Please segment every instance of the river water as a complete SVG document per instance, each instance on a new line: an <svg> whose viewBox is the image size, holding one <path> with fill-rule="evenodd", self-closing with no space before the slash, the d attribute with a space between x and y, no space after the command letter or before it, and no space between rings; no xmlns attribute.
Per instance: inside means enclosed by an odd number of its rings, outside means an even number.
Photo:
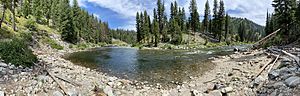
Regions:
<svg viewBox="0 0 300 96"><path fill-rule="evenodd" d="M156 84L158 83L164 86L169 87L175 82L185 82L189 80L193 77L199 76L208 71L214 68L214 64L208 58L216 56L227 55L233 53L233 47L222 47L205 49L197 50L141 50L133 48L126 48L110 47L105 48L98 48L92 49L88 51L78 52L66 55L65 58L78 65L98 70L109 75L114 76L125 79L150 82L148 84Z"/></svg>

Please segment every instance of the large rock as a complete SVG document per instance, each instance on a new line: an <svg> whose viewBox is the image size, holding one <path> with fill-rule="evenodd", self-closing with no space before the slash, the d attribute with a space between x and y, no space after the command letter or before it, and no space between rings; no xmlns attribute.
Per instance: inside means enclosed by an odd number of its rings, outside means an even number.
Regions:
<svg viewBox="0 0 300 96"><path fill-rule="evenodd" d="M275 71L271 71L268 75L269 79L273 80L280 76L279 72L274 70Z"/></svg>
<svg viewBox="0 0 300 96"><path fill-rule="evenodd" d="M8 65L6 63L0 62L0 67L7 67Z"/></svg>
<svg viewBox="0 0 300 96"><path fill-rule="evenodd" d="M290 77L283 82L289 87L295 87L300 84L300 77L295 76L291 76L293 77Z"/></svg>
<svg viewBox="0 0 300 96"><path fill-rule="evenodd" d="M258 76L254 81L253 83L257 85L258 85L266 79L266 78L261 77L263 76Z"/></svg>
<svg viewBox="0 0 300 96"><path fill-rule="evenodd" d="M2 91L0 91L0 96L5 96L5 93Z"/></svg>

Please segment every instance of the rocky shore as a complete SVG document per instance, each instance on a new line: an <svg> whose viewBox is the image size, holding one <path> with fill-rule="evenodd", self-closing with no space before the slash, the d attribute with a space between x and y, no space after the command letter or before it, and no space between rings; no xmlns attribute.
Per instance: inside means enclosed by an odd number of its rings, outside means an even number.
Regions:
<svg viewBox="0 0 300 96"><path fill-rule="evenodd" d="M272 62L274 57L265 54L266 50L254 50L247 52L237 52L228 56L222 56L210 58L216 65L214 69L198 77L189 77L192 79L186 82L174 83L178 87L169 89L164 89L158 84L150 86L138 81L131 81L110 76L95 70L75 65L68 61L62 58L64 54L77 51L79 50L69 49L67 44L62 44L65 42L60 42L61 45L66 45L64 50L55 50L45 45L33 49L35 54L39 57L40 63L33 67L29 68L14 66L11 64L7 64L0 62L0 96L25 96L29 95L44 96L62 96L66 95L75 96L245 96L252 96L259 95L263 96L270 95L293 95L297 94L300 82L300 77L298 77L300 72L298 66L292 62L292 58L282 56L275 64L275 67L267 67L265 71L258 75L263 66ZM269 68L273 69L269 74L268 71ZM287 65L283 67L276 67L280 65Z"/></svg>

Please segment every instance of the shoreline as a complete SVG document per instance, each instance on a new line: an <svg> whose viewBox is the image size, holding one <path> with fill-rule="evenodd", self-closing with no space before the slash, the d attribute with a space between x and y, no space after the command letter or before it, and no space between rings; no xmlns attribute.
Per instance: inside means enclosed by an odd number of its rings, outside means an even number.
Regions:
<svg viewBox="0 0 300 96"><path fill-rule="evenodd" d="M159 85L150 86L146 86L143 82L134 81L130 81L125 79L120 79L116 77L109 76L104 73L87 68L76 65L69 61L61 57L65 54L82 51L89 50L93 48L88 48L84 50L79 50L66 48L65 50L54 50L50 48L42 48L34 50L40 60L44 62L48 67L49 71L51 71L55 76L59 76L67 78L84 86L75 86L71 84L61 80L60 82L68 89L66 93L70 95L70 94L81 95L86 95L105 94L109 96L119 95L122 96L172 96L176 95L193 96L213 96L225 94L232 95L251 95L256 94L256 88L252 89L244 85L248 85L250 86L253 78L252 78L260 68L259 67L270 60L263 52L265 50L255 50L251 52L236 53L228 56L220 56L212 58L216 66L211 70L198 77L191 77L191 81L181 84L177 84L177 87L166 90L160 88ZM21 79L10 82L12 83L16 83L16 85L12 85L12 88L17 87L16 89L11 92L7 91L3 92L8 95L17 94L24 94L31 95L38 94L49 95L62 94L64 93L58 85L46 74L40 74L33 76L28 81L23 78L29 79L24 76L30 76L35 73L28 72L28 74L19 74ZM247 60L241 61L235 60L248 56L253 56L254 58ZM17 83L23 80L28 83ZM264 56L260 57L256 54L258 54L262 54ZM4 89L0 86L0 90L7 90L9 89ZM28 86L33 87L32 89L28 89ZM9 84L0 84L2 86ZM7 88L10 86L4 86ZM254 61L255 65L252 64Z"/></svg>

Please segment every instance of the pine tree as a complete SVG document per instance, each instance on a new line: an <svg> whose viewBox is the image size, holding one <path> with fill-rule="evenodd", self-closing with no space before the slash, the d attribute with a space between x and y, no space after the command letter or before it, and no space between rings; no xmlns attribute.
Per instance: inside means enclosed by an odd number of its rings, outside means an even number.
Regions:
<svg viewBox="0 0 300 96"><path fill-rule="evenodd" d="M42 3L41 0L33 0L32 3L32 8L33 12L32 10L33 17L34 15L38 23L42 23L40 21L42 17L43 12L42 11L42 7L43 7L41 3Z"/></svg>
<svg viewBox="0 0 300 96"><path fill-rule="evenodd" d="M162 37L162 41L168 41L166 40L167 38L167 27L166 29L167 25L166 27L167 21L167 19L165 14L165 10L164 3L161 2L161 0L158 0L157 3L157 11L158 19L159 27L159 31L163 38Z"/></svg>
<svg viewBox="0 0 300 96"><path fill-rule="evenodd" d="M212 31L214 32L212 32L215 38L217 37L217 33L218 29L217 30L218 22L218 1L216 0L214 0L214 3L213 14L212 27Z"/></svg>
<svg viewBox="0 0 300 96"><path fill-rule="evenodd" d="M281 27L282 25L283 31L281 33L282 35L287 36L289 35L289 27L288 25L292 23L295 19L295 10L294 10L296 7L296 0L274 0L273 2L273 6L275 10L275 14L274 14L277 18L277 22L281 25L278 27Z"/></svg>
<svg viewBox="0 0 300 96"><path fill-rule="evenodd" d="M225 33L224 38L225 36L224 40L226 41L230 40L227 38L230 36L227 36L232 34L229 34L230 28L229 24L230 22L230 17L227 12L225 22Z"/></svg>
<svg viewBox="0 0 300 96"><path fill-rule="evenodd" d="M299 1L297 6L296 13L295 12L296 19L300 26L300 1Z"/></svg>
<svg viewBox="0 0 300 96"><path fill-rule="evenodd" d="M28 15L31 14L31 9L30 4L31 4L30 0L24 0L24 3L22 7L22 13L25 18L27 18Z"/></svg>
<svg viewBox="0 0 300 96"><path fill-rule="evenodd" d="M219 37L219 42L223 41L222 39L224 28L225 23L224 25L225 21L224 23L225 20L225 11L224 4L223 0L220 0L220 4L218 14L218 22L217 33Z"/></svg>
<svg viewBox="0 0 300 96"><path fill-rule="evenodd" d="M79 41L80 37L81 27L80 21L81 23L80 18L80 10L81 10L78 4L77 0L75 0L73 1L72 14L72 21L74 30L76 34L76 42ZM97 20L98 19L94 20L97 21Z"/></svg>
<svg viewBox="0 0 300 96"><path fill-rule="evenodd" d="M268 10L267 13L266 22L265 31L266 35L267 35L271 34L269 33L270 31L270 24L269 26L270 22L270 18Z"/></svg>
<svg viewBox="0 0 300 96"><path fill-rule="evenodd" d="M137 12L136 17L136 22L137 36L137 42L140 42L141 40L141 27L140 16L139 12Z"/></svg>
<svg viewBox="0 0 300 96"><path fill-rule="evenodd" d="M238 34L240 39L238 39L242 42L246 41L245 40L245 35L246 29L245 31L245 26L244 22L241 22L238 28Z"/></svg>
<svg viewBox="0 0 300 96"><path fill-rule="evenodd" d="M71 16L72 17L70 13L71 13L71 8L69 4L69 0L61 0L59 3L59 10L60 8L59 13L60 13L59 16L59 29L62 33L62 39L66 41L74 44L75 42L76 44L76 33L74 31L73 24L71 20L72 20Z"/></svg>
<svg viewBox="0 0 300 96"><path fill-rule="evenodd" d="M203 23L203 28L204 32L205 32L209 31L209 26L210 14L210 10L209 1L207 0L205 6L204 16Z"/></svg>
<svg viewBox="0 0 300 96"><path fill-rule="evenodd" d="M154 9L153 12L153 16L154 16L152 25L152 29L154 36L155 41L154 42L154 47L157 47L159 40L159 24L157 20L158 19L156 9Z"/></svg>
<svg viewBox="0 0 300 96"><path fill-rule="evenodd" d="M200 27L199 29L200 25L199 14L197 10L197 5L195 0L192 0L190 3L190 8L189 6L190 10L190 19L189 23L190 21L190 26L192 30L194 33L195 36L195 32L199 31Z"/></svg>
<svg viewBox="0 0 300 96"><path fill-rule="evenodd" d="M58 10L59 12L58 6L59 8L58 3L59 5L59 0L52 0L51 5L50 17L52 21L50 24L53 24L49 26L52 26L57 27L59 22L59 20L58 22L59 18L58 20L59 14ZM84 14L83 12L82 15Z"/></svg>
<svg viewBox="0 0 300 96"><path fill-rule="evenodd" d="M185 9L182 7L180 15L180 23L181 31L183 32L187 32L186 24L186 20Z"/></svg>

